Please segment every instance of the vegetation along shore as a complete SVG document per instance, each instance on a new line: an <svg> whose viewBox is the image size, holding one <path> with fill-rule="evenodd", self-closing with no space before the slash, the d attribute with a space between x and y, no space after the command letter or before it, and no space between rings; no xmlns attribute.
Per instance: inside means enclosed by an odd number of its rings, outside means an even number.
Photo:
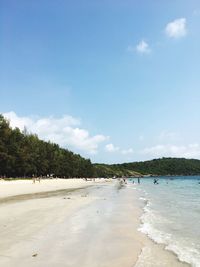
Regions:
<svg viewBox="0 0 200 267"><path fill-rule="evenodd" d="M160 175L166 176L169 175L200 175L200 160L195 159L173 158L165 158L157 159L141 162L137 162L118 164L92 164L90 159L86 159L66 149L59 147L59 145L41 140L34 133L28 133L25 129L22 133L18 128L12 129L9 124L9 122L0 114L0 177L32 177L32 175L41 176L51 175L55 177L61 177L65 178L74 177L115 177L127 176Z"/></svg>

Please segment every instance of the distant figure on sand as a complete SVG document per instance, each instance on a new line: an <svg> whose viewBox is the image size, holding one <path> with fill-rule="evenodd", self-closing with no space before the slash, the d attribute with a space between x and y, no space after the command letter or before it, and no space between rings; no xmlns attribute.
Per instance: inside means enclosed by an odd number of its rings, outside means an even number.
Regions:
<svg viewBox="0 0 200 267"><path fill-rule="evenodd" d="M37 180L39 181L40 184L41 177L39 175L38 179L36 176L35 178L35 175L32 176L33 183L34 185Z"/></svg>
<svg viewBox="0 0 200 267"><path fill-rule="evenodd" d="M140 184L140 177L138 177L138 184Z"/></svg>
<svg viewBox="0 0 200 267"><path fill-rule="evenodd" d="M123 180L124 184L127 184L126 179L124 177Z"/></svg>

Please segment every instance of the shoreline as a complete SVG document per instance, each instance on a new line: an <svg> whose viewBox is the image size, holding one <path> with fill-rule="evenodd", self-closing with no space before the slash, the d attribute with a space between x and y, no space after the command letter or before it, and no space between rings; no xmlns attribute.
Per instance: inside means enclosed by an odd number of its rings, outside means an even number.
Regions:
<svg viewBox="0 0 200 267"><path fill-rule="evenodd" d="M0 249L1 253L0 258L0 265L3 267L25 266L42 267L46 266L51 267L58 266L65 267L77 267L80 265L84 267L161 267L185 267L189 265L179 261L176 255L172 252L166 250L164 245L158 244L145 234L139 231L141 224L141 217L144 212L145 203L140 198L140 194L137 189L137 185L128 184L120 189L114 180L110 182L99 180L87 182L73 179L65 180L61 179L61 181L57 180L42 181L40 184L33 184L25 181L0 183L0 219L1 223L0 228ZM157 260L153 264L147 259L152 256ZM168 264L163 266L163 259Z"/></svg>
<svg viewBox="0 0 200 267"><path fill-rule="evenodd" d="M139 216L141 211L138 206L134 204L137 200L131 189L125 187L119 190L114 181L110 182L100 181L91 182L79 181L65 181L51 181L42 186L43 181L39 184L35 184L19 182L12 184L8 182L9 186L4 184L0 183L0 192L2 193L4 189L4 198L12 198L11 202L5 202L0 204L0 231L1 235L0 242L0 264L2 267L27 266L42 267L46 266L51 267L57 266L78 267L79 265L87 267L109 267L134 266L137 260L143 246L143 235L137 231L139 223ZM53 187L58 194L45 197L48 193L49 188ZM43 189L44 198L32 198L39 187L39 197ZM20 188L23 193L28 192L29 197L25 199L20 194ZM57 191L61 187L65 187L64 191ZM0 199L3 201L2 194Z"/></svg>
<svg viewBox="0 0 200 267"><path fill-rule="evenodd" d="M146 207L148 207L148 201L140 194L142 193L137 190L138 198L140 201L140 206L142 210L142 214L140 217L140 225L138 229L145 237L145 243L139 256L136 264L135 267L161 267L159 266L166 267L191 267L191 266L188 262L182 261L180 260L178 255L172 250L168 248L168 244L160 243L155 240L150 234L143 229L144 225L143 219L142 219L146 212Z"/></svg>

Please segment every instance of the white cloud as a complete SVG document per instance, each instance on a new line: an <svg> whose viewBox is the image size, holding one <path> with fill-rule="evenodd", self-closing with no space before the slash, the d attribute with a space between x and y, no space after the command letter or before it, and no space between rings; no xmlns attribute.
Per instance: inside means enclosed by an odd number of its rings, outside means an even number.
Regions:
<svg viewBox="0 0 200 267"><path fill-rule="evenodd" d="M105 150L109 152L114 152L119 151L119 147L115 147L111 142L109 145L108 143L105 147Z"/></svg>
<svg viewBox="0 0 200 267"><path fill-rule="evenodd" d="M98 153L97 152L99 144L108 139L108 137L101 135L97 135L91 136L87 130L77 127L81 124L79 119L73 118L72 116L66 115L60 118L51 117L39 118L20 117L15 112L3 113L6 118L10 120L10 124L12 128L18 127L21 130L23 130L25 126L29 132L37 134L41 139L54 142L62 146L80 150L92 154Z"/></svg>
<svg viewBox="0 0 200 267"><path fill-rule="evenodd" d="M109 145L108 143L105 147L105 149L106 151L111 153L116 152L121 153L123 155L128 155L133 153L133 149L132 148L126 149L120 149L119 147L115 146L111 143Z"/></svg>
<svg viewBox="0 0 200 267"><path fill-rule="evenodd" d="M178 38L183 37L187 34L186 23L187 23L185 18L180 18L178 19L177 19L171 22L166 25L165 31L168 37L173 38Z"/></svg>
<svg viewBox="0 0 200 267"><path fill-rule="evenodd" d="M136 47L131 45L128 46L127 50L130 52L137 52L143 54L147 54L151 52L151 50L148 43L143 40L141 40L137 45Z"/></svg>
<svg viewBox="0 0 200 267"><path fill-rule="evenodd" d="M133 149L131 148L127 149L125 149L120 152L124 155L132 154L133 153Z"/></svg>
<svg viewBox="0 0 200 267"><path fill-rule="evenodd" d="M136 47L136 51L139 53L144 54L146 53L147 54L151 52L151 50L148 43L143 40L141 40Z"/></svg>
<svg viewBox="0 0 200 267"><path fill-rule="evenodd" d="M144 155L147 155L154 158L159 157L175 157L194 158L200 158L200 145L198 144L192 144L179 146L173 145L167 144L169 145L158 145L151 147L146 148L141 151L140 153Z"/></svg>

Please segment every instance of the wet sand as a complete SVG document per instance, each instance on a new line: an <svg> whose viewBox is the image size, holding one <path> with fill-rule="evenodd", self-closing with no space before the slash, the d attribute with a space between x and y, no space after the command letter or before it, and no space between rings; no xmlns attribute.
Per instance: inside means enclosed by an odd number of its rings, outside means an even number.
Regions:
<svg viewBox="0 0 200 267"><path fill-rule="evenodd" d="M14 267L18 266L23 267L54 267L58 266L63 267L152 267L185 267L185 264L178 262L176 256L169 252L165 251L163 247L154 243L143 234L138 231L142 209L139 197L131 184L124 187L117 186L115 181L109 182L100 182L68 181L69 185L67 187L67 181L46 181L46 185L42 189L38 183L37 187L41 189L36 193L36 187L28 182L25 186L22 182L10 183L11 187L5 186L4 197L0 197L0 266L5 267ZM23 194L19 195L21 186ZM3 196L3 186L0 190ZM14 191L16 195L12 195Z"/></svg>
<svg viewBox="0 0 200 267"><path fill-rule="evenodd" d="M31 194L30 198L18 195L14 199L10 196L6 199L12 199L12 201L1 202L0 207L0 266L5 267L24 266L51 267L59 266L74 267L82 266L85 267L117 267L134 266L141 251L143 244L143 236L137 231L140 209L132 205L135 201L134 194L127 189L120 189L113 183L105 183L101 184L96 184L91 187L84 188L71 191L61 192L57 191L57 194L49 196L49 192L42 193L42 198L38 195Z"/></svg>

